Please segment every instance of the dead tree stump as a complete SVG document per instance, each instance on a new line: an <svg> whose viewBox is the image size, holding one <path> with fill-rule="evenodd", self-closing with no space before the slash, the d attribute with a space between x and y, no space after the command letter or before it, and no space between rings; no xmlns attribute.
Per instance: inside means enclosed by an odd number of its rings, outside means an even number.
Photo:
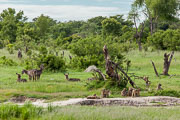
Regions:
<svg viewBox="0 0 180 120"><path fill-rule="evenodd" d="M159 76L159 75L157 71L156 67L153 61L151 60L155 73L158 78Z"/></svg>
<svg viewBox="0 0 180 120"><path fill-rule="evenodd" d="M121 79L122 77L118 74L118 70L120 70L120 71L125 77L126 79L127 77L127 83L129 80L129 83L133 86L131 87L135 87L136 86L137 87L133 81L131 79L127 74L119 65L114 62L110 60L110 58L106 44L103 48L104 56L105 56L106 66L105 64L106 70L106 74L112 79L116 81L120 81L121 83Z"/></svg>
<svg viewBox="0 0 180 120"><path fill-rule="evenodd" d="M169 54L165 53L164 56L164 62L163 75L170 75L168 73L170 66L174 53L173 51L171 54ZM170 55L170 59L169 57Z"/></svg>

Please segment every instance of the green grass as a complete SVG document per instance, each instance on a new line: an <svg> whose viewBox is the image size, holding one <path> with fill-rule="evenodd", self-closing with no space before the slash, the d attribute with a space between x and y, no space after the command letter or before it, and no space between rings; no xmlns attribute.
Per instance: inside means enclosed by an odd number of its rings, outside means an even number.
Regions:
<svg viewBox="0 0 180 120"><path fill-rule="evenodd" d="M20 74L23 68L25 67L20 64L22 60L17 59L17 51L14 52L16 53L11 55L4 49L0 51L0 57L5 56L8 58L12 59L20 65L18 66L0 66L0 102L5 101L13 96L22 95L28 96L26 97L42 98L50 101L67 99L72 98L86 97L86 96L94 94L100 95L101 89L97 90L87 90L85 86L87 81L87 78L92 77L90 73L80 72L72 70L68 70L70 77L75 78L80 78L82 82L70 82L66 80L63 74L59 72L57 73L44 72L40 80L36 82L18 83L16 81L17 79L16 72ZM180 52L175 52L175 55L176 61L173 59L169 72L171 75L175 74L178 76L175 76L170 79L169 76L161 76L160 78L156 77L150 60L154 61L159 73L162 73L163 67L163 55L166 51L150 52L143 52L139 53L138 51L132 51L128 53L124 53L127 58L131 60L131 64L130 73L134 73L139 76L149 76L149 80L152 82L150 87L151 91L155 91L155 89L158 83L161 83L164 90L163 95L168 95L168 93L175 94L179 95L180 89L180 72L179 74L180 66ZM135 79L135 83L141 88L141 96L147 96L154 95L154 92L148 92L145 87L145 83L143 80ZM121 97L120 91L115 91L110 97ZM22 78L28 79L28 75L23 75ZM68 59L68 51L66 51L66 59Z"/></svg>
<svg viewBox="0 0 180 120"><path fill-rule="evenodd" d="M74 106L58 107L54 107L50 106L47 108L36 107L30 104L26 104L25 106L9 105L1 105L0 108L0 119L5 120L28 120L26 119L33 120L179 120L180 118L180 108L178 107L132 107L112 106Z"/></svg>

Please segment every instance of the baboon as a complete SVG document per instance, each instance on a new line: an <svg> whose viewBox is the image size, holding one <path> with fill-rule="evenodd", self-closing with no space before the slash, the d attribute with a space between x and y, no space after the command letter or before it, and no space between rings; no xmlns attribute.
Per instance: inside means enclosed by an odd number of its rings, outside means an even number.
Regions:
<svg viewBox="0 0 180 120"><path fill-rule="evenodd" d="M146 87L149 88L151 82L149 81L149 77L144 76L143 79L146 83Z"/></svg>
<svg viewBox="0 0 180 120"><path fill-rule="evenodd" d="M18 58L21 59L22 57L22 53L20 49L18 51Z"/></svg>
<svg viewBox="0 0 180 120"><path fill-rule="evenodd" d="M24 74L24 73L28 75L29 77L30 82L33 78L33 81L37 80L36 79L36 74L35 76L36 70L22 70L22 74Z"/></svg>
<svg viewBox="0 0 180 120"><path fill-rule="evenodd" d="M17 82L27 82L27 80L25 79L21 79L21 75L17 73L15 74L19 76L18 77Z"/></svg>
<svg viewBox="0 0 180 120"><path fill-rule="evenodd" d="M129 87L128 94L126 95L131 96L132 96L132 94L133 88Z"/></svg>
<svg viewBox="0 0 180 120"><path fill-rule="evenodd" d="M127 96L128 94L128 92L125 87L121 92L121 96Z"/></svg>
<svg viewBox="0 0 180 120"><path fill-rule="evenodd" d="M163 86L159 83L157 87L157 92L159 90L163 90L162 87Z"/></svg>
<svg viewBox="0 0 180 120"><path fill-rule="evenodd" d="M133 89L132 93L132 97L139 97L140 95L140 88L138 89Z"/></svg>
<svg viewBox="0 0 180 120"><path fill-rule="evenodd" d="M37 80L41 78L40 77L43 71L44 67L44 65L41 65L40 68L40 70L35 70L35 76Z"/></svg>
<svg viewBox="0 0 180 120"><path fill-rule="evenodd" d="M110 94L110 91L105 89L103 89L101 93L101 97L104 98L108 98Z"/></svg>
<svg viewBox="0 0 180 120"><path fill-rule="evenodd" d="M100 97L99 97L95 94L92 96L88 96L87 99L100 99Z"/></svg>
<svg viewBox="0 0 180 120"><path fill-rule="evenodd" d="M80 79L78 78L71 78L67 77L70 75L68 74L64 74L66 79L66 80L71 81L80 81Z"/></svg>

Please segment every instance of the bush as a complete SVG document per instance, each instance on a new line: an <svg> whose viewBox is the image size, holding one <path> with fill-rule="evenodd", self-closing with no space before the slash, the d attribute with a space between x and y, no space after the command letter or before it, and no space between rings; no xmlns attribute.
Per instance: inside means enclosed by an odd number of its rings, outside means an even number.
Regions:
<svg viewBox="0 0 180 120"><path fill-rule="evenodd" d="M156 49L167 50L180 50L180 40L179 42L180 38L180 29L174 30L169 29L165 31L161 31L163 30L157 32L152 35L153 36L148 37L148 42L149 40L150 45L154 46Z"/></svg>
<svg viewBox="0 0 180 120"><path fill-rule="evenodd" d="M128 51L129 47L129 45L122 44L116 43L110 39L106 38L109 40L102 40L104 39L100 36L95 36L97 37L91 37L84 39L79 40L78 42L72 43L69 47L71 53L76 55L76 56L72 61L71 65L74 67L83 69L88 67L91 65L95 65L98 67L104 67L105 63L104 58L103 48L105 44L107 44L108 50L112 61L117 62L120 64L122 64L124 61L124 57L122 54L123 51Z"/></svg>
<svg viewBox="0 0 180 120"><path fill-rule="evenodd" d="M48 52L47 48L45 46L41 46L39 50L40 54L46 55Z"/></svg>
<svg viewBox="0 0 180 120"><path fill-rule="evenodd" d="M0 57L0 65L14 66L15 66L18 64L15 62L11 59L6 58L6 56L2 56L4 57Z"/></svg>
<svg viewBox="0 0 180 120"><path fill-rule="evenodd" d="M81 69L85 69L90 66L93 65L97 66L101 66L104 65L104 62L102 62L104 58L104 56L102 55L98 56L94 55L92 56L83 56L77 57L79 56L74 57L71 62L70 65L71 68Z"/></svg>
<svg viewBox="0 0 180 120"><path fill-rule="evenodd" d="M5 46L7 47L7 49L10 54L13 54L14 52L13 47L15 46L13 44L9 44Z"/></svg>
<svg viewBox="0 0 180 120"><path fill-rule="evenodd" d="M66 69L66 67L64 59L61 57L49 54L50 55L40 55L37 60L37 65L40 66L42 64L44 64L44 66L47 70L54 71L54 72L57 71L65 71Z"/></svg>

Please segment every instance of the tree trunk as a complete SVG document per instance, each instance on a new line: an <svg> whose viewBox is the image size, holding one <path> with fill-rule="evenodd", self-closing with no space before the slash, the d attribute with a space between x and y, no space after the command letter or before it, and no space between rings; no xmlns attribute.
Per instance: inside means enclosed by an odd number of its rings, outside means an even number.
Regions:
<svg viewBox="0 0 180 120"><path fill-rule="evenodd" d="M105 65L106 69L106 73L109 77L114 78L116 77L115 69L114 68L111 60L110 59L106 45L105 45L103 49L106 63L106 67Z"/></svg>
<svg viewBox="0 0 180 120"><path fill-rule="evenodd" d="M174 54L174 52L173 52L170 54L165 53L164 56L164 62L163 75L170 75L168 73L171 62ZM170 60L169 58L170 55Z"/></svg>
<svg viewBox="0 0 180 120"><path fill-rule="evenodd" d="M139 51L143 51L142 50L141 37L140 39L139 37L138 43Z"/></svg>

